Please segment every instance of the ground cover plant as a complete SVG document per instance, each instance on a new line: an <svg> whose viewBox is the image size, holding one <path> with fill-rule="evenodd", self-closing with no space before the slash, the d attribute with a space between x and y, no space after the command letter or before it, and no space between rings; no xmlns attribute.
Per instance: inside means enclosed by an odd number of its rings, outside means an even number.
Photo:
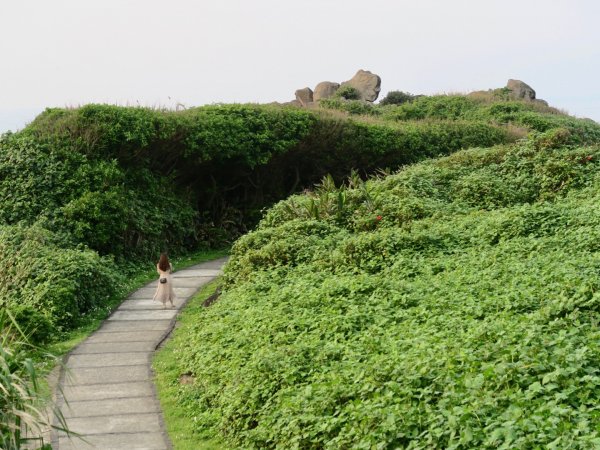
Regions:
<svg viewBox="0 0 600 450"><path fill-rule="evenodd" d="M355 175L341 186L328 177L313 191L284 200L268 211L258 228L235 243L225 276L222 296L211 307L199 311L173 351L178 357L178 369L170 368L170 383L185 414L195 424L197 436L218 436L233 448L596 448L600 445L598 408L600 375L599 319L600 247L600 147L592 142L582 145L577 123L573 129L554 128L509 145L470 149L410 166L397 173L364 182Z"/></svg>
<svg viewBox="0 0 600 450"><path fill-rule="evenodd" d="M218 280L205 285L187 304L185 309L179 314L177 326L179 331L177 335L165 342L154 358L153 365L156 376L155 381L168 434L175 450L228 450L221 440L200 438L194 431L196 425L179 403L180 399L178 395L179 384L189 382L192 378L179 374L179 356L177 350L181 341L186 339L188 331L194 328L197 314L204 308L203 304L207 298L215 294L219 284ZM178 382L173 382L174 378Z"/></svg>

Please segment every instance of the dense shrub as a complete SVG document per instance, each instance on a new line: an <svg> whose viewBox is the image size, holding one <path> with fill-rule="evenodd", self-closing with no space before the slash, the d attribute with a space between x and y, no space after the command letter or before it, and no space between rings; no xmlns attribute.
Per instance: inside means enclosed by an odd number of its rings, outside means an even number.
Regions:
<svg viewBox="0 0 600 450"><path fill-rule="evenodd" d="M0 223L13 224L22 222L30 224L43 223L45 227L63 234L68 233L74 242L83 243L103 254L123 255L125 251L131 256L152 256L168 242L175 251L185 247L185 241L194 235L194 219L196 215L186 195L174 188L172 180L144 169L133 170L122 167L114 160L96 160L76 151L69 145L58 145L34 139L25 135L13 135L4 138L0 143L0 194L4 200L0 213Z"/></svg>
<svg viewBox="0 0 600 450"><path fill-rule="evenodd" d="M355 88L349 85L345 85L340 87L335 93L334 97L347 100L360 100L361 96L360 92Z"/></svg>
<svg viewBox="0 0 600 450"><path fill-rule="evenodd" d="M413 101L399 105L391 105L383 108L383 117L389 120L397 120L401 121L408 120L439 119L446 120L453 120L470 118L468 114L479 110L479 106L477 102L464 96L452 95L448 96L444 95L436 96L423 96L413 99Z"/></svg>
<svg viewBox="0 0 600 450"><path fill-rule="evenodd" d="M380 101L380 105L384 106L387 105L400 105L408 102L416 98L411 94L406 92L395 90L397 91L391 91Z"/></svg>
<svg viewBox="0 0 600 450"><path fill-rule="evenodd" d="M89 105L73 110L49 109L35 120L23 131L40 139L61 139L84 152L100 158L116 158L121 162L138 166L149 162L166 173L173 169L173 165L179 158L198 162L238 160L252 167L266 162L274 155L285 151L298 142L306 135L315 119L311 112L295 108L283 108L255 105L234 105L203 106L178 112L154 110L147 108L130 108L107 105Z"/></svg>
<svg viewBox="0 0 600 450"><path fill-rule="evenodd" d="M381 167L395 168L422 158L447 153L474 145L486 146L504 142L512 138L507 130L487 123L447 122L412 124L371 123L332 116L326 113L299 109L252 105L217 105L176 112L155 111L142 108L125 108L103 105L89 105L75 110L52 109L41 115L21 134L6 138L2 146L5 160L0 169L6 175L1 189L13 198L2 213L7 224L36 218L41 215L61 229L68 228L78 240L105 254L122 254L124 249L134 249L138 255L148 255L167 243L176 249L202 239L213 245L218 227L226 230L225 237L234 237L254 224L261 209L293 192L310 186L329 171L339 180L355 167L367 174ZM39 194L37 203L27 197L29 189ZM45 180L32 186L32 173ZM364 102L345 102L362 107ZM160 213L152 213L158 206Z"/></svg>
<svg viewBox="0 0 600 450"><path fill-rule="evenodd" d="M74 325L73 318L99 306L109 293L86 284L94 277L107 281L115 272L96 255L111 257L117 265L153 259L165 248L176 254L200 247L223 246L250 229L259 221L263 208L304 189L310 188L328 173L338 185L356 168L361 178L382 168L393 170L423 159L445 155L473 146L486 147L509 142L523 136L512 129L511 124L542 131L532 151L579 144L599 136L598 127L592 123L556 115L551 117L518 103L482 104L462 97L417 98L409 105L367 106L381 117L350 116L323 108L314 110L268 105L214 105L177 112L93 104L75 109L49 109L21 132L0 137L0 225L5 225L3 261L11 261L20 250L22 233L48 234L37 247L25 246L29 266L37 269L26 286L20 277L10 290L0 291L0 302L15 304L23 298L25 305L47 318L51 327L66 328ZM488 209L521 199L524 195L502 189L509 177L491 167L490 174L463 176L455 194L467 205L473 188L480 192L478 202L486 200ZM432 215L436 205L424 198L404 200L396 214L404 220ZM562 173L561 185L547 186L545 193L581 182L569 161L555 160L547 169ZM376 226L370 218L353 215L348 207L336 215L336 223L352 222L352 230L368 230ZM302 205L317 221L325 216L314 198L314 204ZM74 268L57 281L50 269L56 264ZM353 191L335 201L351 205L363 194ZM339 103L361 110L366 103L337 99ZM90 267L90 279L74 267ZM425 120L401 121L401 115ZM49 334L40 328L39 340ZM518 182L525 186L535 177ZM85 288L93 298L79 292ZM15 239L7 237L15 229Z"/></svg>
<svg viewBox="0 0 600 450"><path fill-rule="evenodd" d="M321 99L319 103L321 107L334 110L344 111L352 115L375 116L380 115L380 110L373 105L372 103L361 100L348 100L337 98Z"/></svg>
<svg viewBox="0 0 600 450"><path fill-rule="evenodd" d="M600 250L599 147L575 147L568 132L553 130L510 146L468 150L405 168L396 174L363 182L356 176L340 187L329 177L312 192L286 199L270 210L258 229L236 242L226 273L224 293L219 301L199 315L180 346L180 371L198 381L180 388L180 402L195 419L199 433L218 433L236 448L592 448L600 444L597 413L600 348L598 343Z"/></svg>
<svg viewBox="0 0 600 450"><path fill-rule="evenodd" d="M110 259L100 257L94 251L72 248L65 248L63 239L48 231L36 226L30 227L20 225L0 226L0 265L3 269L0 273L0 305L16 312L16 317L24 327L42 340L49 336L49 327L55 331L64 330L76 324L81 317L95 309L102 308L105 302L116 290L119 277L113 268L114 264ZM40 328L34 329L28 325L31 318L21 313L32 308L45 318L40 321Z"/></svg>

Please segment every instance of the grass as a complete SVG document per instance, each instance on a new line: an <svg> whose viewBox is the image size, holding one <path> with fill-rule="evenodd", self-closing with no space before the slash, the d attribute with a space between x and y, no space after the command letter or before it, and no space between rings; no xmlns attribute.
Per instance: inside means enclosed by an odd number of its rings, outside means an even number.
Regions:
<svg viewBox="0 0 600 450"><path fill-rule="evenodd" d="M201 291L192 298L178 318L177 330L172 337L156 355L153 362L153 366L156 376L156 385L167 429L175 450L222 450L226 448L220 441L202 436L195 431L195 422L194 417L187 414L186 409L181 406L179 392L186 389L186 385L180 383L181 372L178 354L175 350L186 337L189 329L197 322L197 318L203 314L205 310L202 304L207 297L214 293L219 284L218 279L204 286Z"/></svg>

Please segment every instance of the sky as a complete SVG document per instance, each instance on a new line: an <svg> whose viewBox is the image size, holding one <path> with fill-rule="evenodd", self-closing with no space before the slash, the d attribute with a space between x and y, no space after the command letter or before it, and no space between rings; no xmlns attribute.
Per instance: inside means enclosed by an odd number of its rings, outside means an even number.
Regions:
<svg viewBox="0 0 600 450"><path fill-rule="evenodd" d="M296 88L313 87L320 81L346 81L360 68L382 76L381 98L392 89L418 94L452 93L503 87L509 78L522 79L536 90L538 97L573 115L600 120L600 1L591 0L209 0L0 0L0 132L20 129L47 107L75 106L90 103L175 107L179 104L188 107L214 103L292 101Z"/></svg>

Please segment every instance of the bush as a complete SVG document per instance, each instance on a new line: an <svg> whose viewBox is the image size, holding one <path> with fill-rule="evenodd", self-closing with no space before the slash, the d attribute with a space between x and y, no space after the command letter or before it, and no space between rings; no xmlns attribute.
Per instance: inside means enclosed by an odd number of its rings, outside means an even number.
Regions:
<svg viewBox="0 0 600 450"><path fill-rule="evenodd" d="M372 103L361 100L343 100L339 98L331 98L327 99L324 99L319 102L320 106L324 108L337 110L346 112L352 115L377 116L381 112Z"/></svg>
<svg viewBox="0 0 600 450"><path fill-rule="evenodd" d="M44 317L37 331L21 321L26 327L26 331L32 331L34 338L45 340L50 333L71 328L79 322L86 314L103 307L107 299L116 291L120 278L112 261L108 258L102 258L91 250L63 248L63 241L53 233L36 226L30 227L16 226L0 226L0 266L4 268L0 273L0 305L16 311L18 319L23 317L22 313L32 310Z"/></svg>
<svg viewBox="0 0 600 450"><path fill-rule="evenodd" d="M384 106L387 105L400 105L411 101L416 97L411 94L401 91L391 91L380 101L380 105Z"/></svg>
<svg viewBox="0 0 600 450"><path fill-rule="evenodd" d="M360 92L355 88L349 85L345 85L340 87L335 93L334 98L349 100L360 100L361 96Z"/></svg>
<svg viewBox="0 0 600 450"><path fill-rule="evenodd" d="M56 328L52 323L52 319L48 317L45 313L31 306L17 303L13 303L8 309L17 324L29 341L39 344L44 344L50 342L55 336Z"/></svg>
<svg viewBox="0 0 600 450"><path fill-rule="evenodd" d="M491 145L511 139L508 134L494 125L459 123L402 124L372 123L343 119L324 112L254 105L218 105L173 112L99 105L89 105L75 110L48 110L21 133L6 138L0 145L0 190L8 200L0 215L3 222L12 224L24 220L29 224L38 221L51 230L69 232L75 242L82 243L103 254L122 255L125 251L139 258L147 258L167 245L173 252L200 246L225 244L255 224L263 208L295 191L309 187L330 171L338 181L356 167L367 173L382 167L396 167L426 157L450 152L473 145ZM376 108L366 102L331 100L342 103L353 113L363 113Z"/></svg>
<svg viewBox="0 0 600 450"><path fill-rule="evenodd" d="M100 307L111 291L93 283L96 279L108 285L115 279L115 264L124 267L135 261L146 261L167 247L172 254L202 248L227 245L253 227L261 218L263 209L296 192L311 188L329 173L333 184L340 184L355 168L363 178L382 168L394 170L408 164L473 147L488 147L520 139L528 129L537 130L526 151L548 153L547 162L516 182L501 171L462 177L453 191L456 204L479 205L489 209L539 197L534 185L543 175L543 194L547 199L584 182L577 161L587 155L575 153L567 160L551 156L558 147L578 145L600 138L600 127L590 122L542 112L520 102L483 103L455 95L419 98L401 105L378 106L355 100L335 99L322 103L352 112L352 117L327 109L311 110L270 105L212 105L178 112L91 104L77 109L49 109L21 132L0 138L0 227L0 261L10 265L15 258L24 260L10 287L0 287L0 302L5 305L22 304L45 316L52 327L60 330L75 326L78 318ZM374 230L381 225L372 218L392 210L396 221L404 223L427 217L445 200L406 196L394 206L376 193L351 189L344 192L322 192L297 206L315 221L331 217L335 224L356 231ZM255 259L283 263L273 255L280 251L293 262L300 257L292 242L282 246L271 246ZM354 214L353 206L368 205L368 214ZM64 267L65 277L57 276L54 267ZM442 191L433 183L427 192ZM522 130L514 134L515 124Z"/></svg>
<svg viewBox="0 0 600 450"><path fill-rule="evenodd" d="M176 350L180 354L179 371L199 381L179 390L179 399L188 416L194 416L198 433L219 434L234 448L501 448L568 447L573 441L592 448L598 441L598 419L593 407L600 399L597 382L600 353L597 336L600 257L600 202L597 172L599 148L571 148L568 134L555 130L513 145L462 151L448 157L416 164L395 174L364 182L354 177L342 186L327 178L314 191L285 200L269 211L260 227L235 243L220 301L198 314L195 324Z"/></svg>
<svg viewBox="0 0 600 450"><path fill-rule="evenodd" d="M143 168L131 169L121 166L115 161L98 160L74 151L70 146L45 143L24 135L17 134L0 141L0 193L5 200L0 211L0 223L13 224L22 222L27 224L42 223L46 227L60 234L69 233L71 242L82 243L103 254L123 255L126 249L131 256L148 257L163 248L167 241L175 252L186 247L194 234L194 221L197 215L192 208L190 196L178 191L172 180Z"/></svg>

